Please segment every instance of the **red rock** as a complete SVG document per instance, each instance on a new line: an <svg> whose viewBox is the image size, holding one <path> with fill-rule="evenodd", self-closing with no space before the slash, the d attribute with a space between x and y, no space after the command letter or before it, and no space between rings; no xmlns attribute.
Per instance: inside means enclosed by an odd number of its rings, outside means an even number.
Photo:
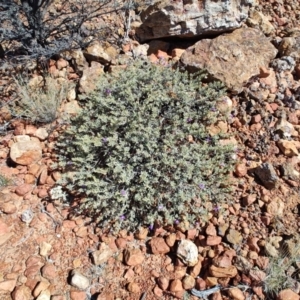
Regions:
<svg viewBox="0 0 300 300"><path fill-rule="evenodd" d="M51 300L66 300L66 297L61 295L53 295L52 297L51 295Z"/></svg>
<svg viewBox="0 0 300 300"><path fill-rule="evenodd" d="M32 164L28 166L28 173L29 173L35 176L35 177L39 174L41 166L37 164Z"/></svg>
<svg viewBox="0 0 300 300"><path fill-rule="evenodd" d="M135 266L141 264L144 260L144 255L141 251L140 249L126 249L124 252L124 260L127 265L131 266Z"/></svg>
<svg viewBox="0 0 300 300"><path fill-rule="evenodd" d="M194 288L196 280L191 276L190 275L186 275L183 279L182 281L183 287L185 290L189 290L193 288Z"/></svg>
<svg viewBox="0 0 300 300"><path fill-rule="evenodd" d="M257 242L260 240L258 238L254 237L252 238L248 238L247 243L247 244L249 247L249 249L255 251L259 253L260 251L260 249L258 245L257 246Z"/></svg>
<svg viewBox="0 0 300 300"><path fill-rule="evenodd" d="M68 229L73 229L77 226L76 225L75 221L69 220L64 220L62 226L63 228Z"/></svg>
<svg viewBox="0 0 300 300"><path fill-rule="evenodd" d="M50 285L50 283L49 282L45 280L46 281L40 281L35 288L33 292L33 296L36 297L38 297L40 293L46 290Z"/></svg>
<svg viewBox="0 0 300 300"><path fill-rule="evenodd" d="M262 119L260 114L255 114L257 115L253 115L251 119L251 122L255 124L260 122Z"/></svg>
<svg viewBox="0 0 300 300"><path fill-rule="evenodd" d="M38 190L38 194L37 194L39 198L43 199L44 198L48 197L48 193L47 189L43 188L42 188Z"/></svg>
<svg viewBox="0 0 300 300"><path fill-rule="evenodd" d="M27 287L23 285L15 288L11 295L13 300L30 300L32 299L31 290Z"/></svg>
<svg viewBox="0 0 300 300"><path fill-rule="evenodd" d="M205 290L207 286L206 281L200 277L196 279L196 283L195 288L198 290Z"/></svg>
<svg viewBox="0 0 300 300"><path fill-rule="evenodd" d="M299 295L294 292L290 289L286 289L282 290L279 294L278 293L277 300L298 300L300 299Z"/></svg>
<svg viewBox="0 0 300 300"><path fill-rule="evenodd" d="M235 287L236 288L232 288L228 289L228 295L234 300L244 300L245 298L244 294L243 293L240 289Z"/></svg>
<svg viewBox="0 0 300 300"><path fill-rule="evenodd" d="M43 166L41 169L41 171L39 177L39 184L44 185L46 182L48 174L48 171L46 166Z"/></svg>
<svg viewBox="0 0 300 300"><path fill-rule="evenodd" d="M125 248L127 244L127 240L123 238L117 238L115 242L117 247L119 248L117 249L123 249Z"/></svg>
<svg viewBox="0 0 300 300"><path fill-rule="evenodd" d="M154 295L160 298L164 297L163 296L163 292L156 284L153 290Z"/></svg>
<svg viewBox="0 0 300 300"><path fill-rule="evenodd" d="M168 60L169 59L169 55L164 51L160 50L158 50L156 54L157 58L162 59Z"/></svg>
<svg viewBox="0 0 300 300"><path fill-rule="evenodd" d="M245 164L237 164L235 167L234 174L239 177L244 177L247 173L247 168Z"/></svg>
<svg viewBox="0 0 300 300"><path fill-rule="evenodd" d="M155 54L153 53L148 56L148 60L152 63L157 63L159 60Z"/></svg>
<svg viewBox="0 0 300 300"><path fill-rule="evenodd" d="M213 264L218 267L226 268L231 266L232 264L232 260L235 255L236 257L236 252L233 250L226 250L223 254L213 259Z"/></svg>
<svg viewBox="0 0 300 300"><path fill-rule="evenodd" d="M185 276L187 268L183 266L176 266L175 268L174 275L175 279L181 279Z"/></svg>
<svg viewBox="0 0 300 300"><path fill-rule="evenodd" d="M255 262L258 267L262 270L266 270L269 264L269 258L264 256L259 256L256 260Z"/></svg>
<svg viewBox="0 0 300 300"><path fill-rule="evenodd" d="M20 185L15 189L15 193L20 196L24 196L26 194L32 191L33 187L33 185L31 184L22 184Z"/></svg>
<svg viewBox="0 0 300 300"><path fill-rule="evenodd" d="M79 229L75 231L75 235L78 237L79 237L83 238L87 236L88 232L88 231L86 226L81 226L83 227L77 228Z"/></svg>
<svg viewBox="0 0 300 300"><path fill-rule="evenodd" d="M166 240L166 244L170 247L173 247L176 241L176 234L174 233L172 233L168 235L165 240Z"/></svg>
<svg viewBox="0 0 300 300"><path fill-rule="evenodd" d="M268 77L271 73L270 70L269 70L265 67L260 67L259 69L260 73L259 76L260 78L264 78Z"/></svg>
<svg viewBox="0 0 300 300"><path fill-rule="evenodd" d="M13 214L17 211L17 207L12 203L2 203L4 204L0 204L0 209L3 213L8 214Z"/></svg>
<svg viewBox="0 0 300 300"><path fill-rule="evenodd" d="M129 281L132 281L133 277L134 279L135 274L133 270L132 269L128 269L125 274L124 277L126 279Z"/></svg>
<svg viewBox="0 0 300 300"><path fill-rule="evenodd" d="M132 282L128 284L127 288L130 293L138 293L140 292L140 288L138 284L134 282Z"/></svg>
<svg viewBox="0 0 300 300"><path fill-rule="evenodd" d="M209 273L214 277L221 278L225 277L228 278L232 278L236 276L237 274L237 270L235 266L230 266L225 268L219 267L217 267L213 265L212 264L209 268Z"/></svg>
<svg viewBox="0 0 300 300"><path fill-rule="evenodd" d="M248 206L252 204L256 201L256 195L254 194L249 194L251 195L246 195L248 196L243 197L242 202L244 206Z"/></svg>
<svg viewBox="0 0 300 300"><path fill-rule="evenodd" d="M206 245L209 246L214 246L220 244L222 241L222 237L218 236L208 236L206 240Z"/></svg>
<svg viewBox="0 0 300 300"><path fill-rule="evenodd" d="M36 182L36 178L31 174L25 174L24 179L24 183L29 184L34 184Z"/></svg>
<svg viewBox="0 0 300 300"><path fill-rule="evenodd" d="M198 261L196 265L190 268L190 275L195 278L198 276L201 270L202 266L203 257L199 256L198 259Z"/></svg>
<svg viewBox="0 0 300 300"><path fill-rule="evenodd" d="M187 239L192 240L194 240L198 232L199 231L195 228L191 229L190 228L187 232Z"/></svg>
<svg viewBox="0 0 300 300"><path fill-rule="evenodd" d="M55 171L51 173L51 175L53 179L55 182L59 180L59 178L60 180L62 176L60 172L56 171Z"/></svg>
<svg viewBox="0 0 300 300"><path fill-rule="evenodd" d="M169 279L165 278L167 277L161 276L157 278L157 282L159 286L162 290L167 290L167 289L169 285Z"/></svg>
<svg viewBox="0 0 300 300"><path fill-rule="evenodd" d="M10 280L5 280L1 282L0 283L0 291L7 291L12 292L14 289L16 285L16 280L14 279Z"/></svg>
<svg viewBox="0 0 300 300"><path fill-rule="evenodd" d="M46 184L52 186L56 183L55 182L52 177L53 176L48 176L46 180Z"/></svg>
<svg viewBox="0 0 300 300"><path fill-rule="evenodd" d="M256 123L258 124L253 124L250 126L250 130L252 131L256 131L257 132L261 130L262 126L260 123Z"/></svg>
<svg viewBox="0 0 300 300"><path fill-rule="evenodd" d="M71 291L70 294L70 299L73 300L86 300L86 292L82 291Z"/></svg>
<svg viewBox="0 0 300 300"><path fill-rule="evenodd" d="M67 67L69 65L68 61L65 60L61 58L57 60L56 63L57 69L60 70Z"/></svg>
<svg viewBox="0 0 300 300"><path fill-rule="evenodd" d="M163 238L159 237L153 237L150 242L149 245L150 243L151 250L153 254L165 254L169 252L170 250L169 246L168 246Z"/></svg>
<svg viewBox="0 0 300 300"><path fill-rule="evenodd" d="M261 270L257 270L253 269L249 271L249 277L253 280L257 282L264 282L264 281L266 277L266 273Z"/></svg>
<svg viewBox="0 0 300 300"><path fill-rule="evenodd" d="M181 280L177 279L176 279L172 281L170 285L170 291L173 292L179 292L183 290L183 288Z"/></svg>
<svg viewBox="0 0 300 300"><path fill-rule="evenodd" d="M12 145L10 149L10 158L16 163L22 165L29 165L38 161L42 158L42 150L40 142L35 140L29 140L24 140L17 142L13 144Z"/></svg>
<svg viewBox="0 0 300 300"><path fill-rule="evenodd" d="M50 264L46 264L42 269L41 272L42 276L47 279L50 280L54 279L57 275L56 269L54 265Z"/></svg>
<svg viewBox="0 0 300 300"><path fill-rule="evenodd" d="M270 106L273 111L276 111L278 108L278 104L273 102L274 103L270 103Z"/></svg>
<svg viewBox="0 0 300 300"><path fill-rule="evenodd" d="M28 135L33 136L35 133L37 129L35 126L31 125L26 125L25 134Z"/></svg>
<svg viewBox="0 0 300 300"><path fill-rule="evenodd" d="M217 231L215 227L212 223L209 223L209 224L206 229L206 234L210 236L215 236L217 235Z"/></svg>
<svg viewBox="0 0 300 300"><path fill-rule="evenodd" d="M0 220L0 235L3 235L9 233L9 227L4 222Z"/></svg>
<svg viewBox="0 0 300 300"><path fill-rule="evenodd" d="M185 49L176 48L172 50L172 58L176 60L179 60L181 56L185 51Z"/></svg>
<svg viewBox="0 0 300 300"><path fill-rule="evenodd" d="M218 291L216 292L211 295L211 300L223 300L223 298L220 291Z"/></svg>

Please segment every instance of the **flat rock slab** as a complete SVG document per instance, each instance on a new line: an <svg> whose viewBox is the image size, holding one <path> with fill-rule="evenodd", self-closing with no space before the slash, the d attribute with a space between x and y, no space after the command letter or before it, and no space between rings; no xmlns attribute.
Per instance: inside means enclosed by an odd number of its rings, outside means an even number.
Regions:
<svg viewBox="0 0 300 300"><path fill-rule="evenodd" d="M186 67L189 71L194 72L199 70L206 69L210 76L214 79L222 81L229 89L238 93L242 91L243 86L247 83L250 78L260 74L259 68L268 66L271 60L275 58L277 51L266 36L258 30L250 28L240 28L229 34L225 34L213 39L203 39L187 49L182 55L180 61L182 65Z"/></svg>
<svg viewBox="0 0 300 300"><path fill-rule="evenodd" d="M216 34L229 31L240 27L243 21L247 19L249 8L255 1L251 0L214 0L166 1L162 0L150 6L141 14L142 24L136 31L138 38L143 42L148 40L166 37L181 37L186 38L211 34Z"/></svg>

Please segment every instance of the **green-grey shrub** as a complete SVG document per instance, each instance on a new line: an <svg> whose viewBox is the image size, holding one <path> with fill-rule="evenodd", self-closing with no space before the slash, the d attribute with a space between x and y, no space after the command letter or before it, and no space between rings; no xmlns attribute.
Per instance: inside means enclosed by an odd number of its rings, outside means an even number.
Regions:
<svg viewBox="0 0 300 300"><path fill-rule="evenodd" d="M275 299L279 292L282 290L295 287L295 283L298 281L299 283L299 276L297 281L293 275L295 274L299 274L300 248L299 240L300 242L299 235L296 235L293 241L286 242L280 247L278 255L274 257L269 257L269 262L268 266L266 270L266 277L263 283L263 289L267 296L271 299ZM289 270L293 270L292 272Z"/></svg>
<svg viewBox="0 0 300 300"><path fill-rule="evenodd" d="M82 112L71 120L70 125L57 143L59 165L65 172L62 183L67 191L82 198L80 212L95 216L101 225L117 228L134 228L143 224L153 224L156 220L162 223L185 219L192 221L198 221L205 211L205 203L209 201L218 204L229 196L228 174L233 162L232 146L220 146L219 142L220 136L209 137L206 127L222 117L215 108L216 102L224 93L224 87L219 83L202 84L204 75L193 76L182 72L143 61L136 61L116 75L106 74L100 76L96 91L82 99ZM187 139L189 135L193 137L193 143Z"/></svg>
<svg viewBox="0 0 300 300"><path fill-rule="evenodd" d="M44 79L44 81L39 83L31 84L30 80L19 77L14 79L17 95L17 99L11 103L8 106L12 115L18 118L26 119L33 123L52 123L59 115L59 110L63 100L66 99L69 85L66 81L60 83L55 79L48 75Z"/></svg>
<svg viewBox="0 0 300 300"><path fill-rule="evenodd" d="M4 175L0 174L0 188L3 187L5 187L11 184L12 182L11 180Z"/></svg>

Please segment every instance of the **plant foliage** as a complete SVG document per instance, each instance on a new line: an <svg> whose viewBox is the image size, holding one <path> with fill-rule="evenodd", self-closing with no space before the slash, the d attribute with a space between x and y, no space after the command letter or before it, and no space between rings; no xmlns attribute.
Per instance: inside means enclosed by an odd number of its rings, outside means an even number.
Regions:
<svg viewBox="0 0 300 300"><path fill-rule="evenodd" d="M205 211L205 203L209 201L219 203L226 199L230 191L227 176L233 162L232 146L221 146L219 142L221 135L210 136L205 128L221 117L215 106L217 100L225 93L221 83L202 84L203 75L192 75L143 61L137 61L127 66L125 71L113 75L105 74L100 78L95 92L82 99L82 113L72 119L71 124L57 142L59 165L66 172L62 184L71 194L82 197L80 211L97 217L99 223L106 226L133 228L143 224L153 224L156 220L162 223L185 219L192 221L199 220Z"/></svg>
<svg viewBox="0 0 300 300"><path fill-rule="evenodd" d="M11 113L15 117L25 119L33 123L51 123L59 116L59 110L63 100L65 99L70 85L65 81L59 83L57 80L48 75L44 78L40 76L35 78L38 81L29 80L19 77L14 79L17 93L16 99L8 104L8 107Z"/></svg>
<svg viewBox="0 0 300 300"><path fill-rule="evenodd" d="M295 241L286 242L281 247L277 256L269 258L269 263L266 272L266 277L263 283L264 290L268 297L272 298L276 298L276 297L280 291L286 289L296 287L299 280L296 280L294 277L299 274L299 268L298 268L300 257L300 253L299 236L295 236Z"/></svg>

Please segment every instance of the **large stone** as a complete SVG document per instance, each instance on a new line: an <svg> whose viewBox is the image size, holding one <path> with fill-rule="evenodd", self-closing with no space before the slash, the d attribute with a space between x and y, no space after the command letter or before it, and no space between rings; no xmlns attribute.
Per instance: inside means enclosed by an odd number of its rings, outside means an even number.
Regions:
<svg viewBox="0 0 300 300"><path fill-rule="evenodd" d="M300 61L300 30L298 29L299 30L295 30L288 33L289 36L283 38L279 47L279 52L280 56L289 56L293 57L296 62L299 63Z"/></svg>
<svg viewBox="0 0 300 300"><path fill-rule="evenodd" d="M279 294L278 293L277 300L298 300L300 299L299 295L290 289L286 289L282 290Z"/></svg>
<svg viewBox="0 0 300 300"><path fill-rule="evenodd" d="M192 267L196 265L198 261L198 249L197 247L192 241L188 240L181 240L179 243L177 250L176 255L182 259L185 264Z"/></svg>
<svg viewBox="0 0 300 300"><path fill-rule="evenodd" d="M27 286L23 285L15 288L11 296L13 300L30 300L32 299L31 290Z"/></svg>
<svg viewBox="0 0 300 300"><path fill-rule="evenodd" d="M85 51L84 54L87 59L87 60L99 62L105 64L109 64L112 59L99 42L95 42L94 44L89 46Z"/></svg>
<svg viewBox="0 0 300 300"><path fill-rule="evenodd" d="M144 255L141 250L137 248L132 248L134 249L126 249L124 253L124 260L127 265L132 266L140 265L144 260Z"/></svg>
<svg viewBox="0 0 300 300"><path fill-rule="evenodd" d="M277 53L276 49L260 30L249 28L240 28L229 34L225 34L213 39L203 39L187 49L181 57L180 61L182 65L186 67L189 71L194 72L202 69L206 69L212 79L217 79L223 82L230 89L235 92L241 92L243 87L251 77L256 76L260 74L260 67L267 67L272 59L274 59Z"/></svg>
<svg viewBox="0 0 300 300"><path fill-rule="evenodd" d="M153 237L150 241L149 243L151 248L152 253L155 254L165 254L169 252L170 250L169 246L166 244L165 240L161 237Z"/></svg>
<svg viewBox="0 0 300 300"><path fill-rule="evenodd" d="M28 139L20 140L12 145L10 151L10 158L16 163L22 165L29 165L34 163L38 161L42 158L42 149L41 144L38 140L34 139L30 139L27 135Z"/></svg>
<svg viewBox="0 0 300 300"><path fill-rule="evenodd" d="M265 34L268 35L272 33L275 29L271 22L269 21L268 17L264 15L260 12L255 9L251 9L250 12L249 17L247 20L247 24L251 27L259 29Z"/></svg>
<svg viewBox="0 0 300 300"><path fill-rule="evenodd" d="M100 246L99 248L100 249L93 252L92 251L92 255L93 263L96 265L100 265L107 262L109 258L113 256L114 252L112 251L110 247L103 242Z"/></svg>
<svg viewBox="0 0 300 300"><path fill-rule="evenodd" d="M257 175L261 181L264 186L268 189L274 189L276 186L279 180L279 179L273 166L271 163L265 162L267 163L263 163L254 170L255 175Z"/></svg>
<svg viewBox="0 0 300 300"><path fill-rule="evenodd" d="M75 270L73 270L71 274L72 275L71 280L71 285L78 288L79 289L85 290L90 284L90 283L89 279L81 274Z"/></svg>
<svg viewBox="0 0 300 300"><path fill-rule="evenodd" d="M254 0L204 0L200 1L196 0L184 1L163 1L165 0L154 3L141 13L142 25L136 31L138 38L142 41L167 37L192 37L220 33L232 30L240 27L242 23L248 16L249 6L255 2Z"/></svg>
<svg viewBox="0 0 300 300"><path fill-rule="evenodd" d="M218 267L211 265L209 268L209 273L214 277L220 278L227 277L232 278L236 276L237 274L237 268L234 266L230 266L226 268Z"/></svg>
<svg viewBox="0 0 300 300"><path fill-rule="evenodd" d="M104 72L103 66L99 63L94 61L92 61L90 67L86 67L83 69L83 73L79 82L79 91L82 93L88 93L92 92L95 88L96 87L96 83L99 78Z"/></svg>

